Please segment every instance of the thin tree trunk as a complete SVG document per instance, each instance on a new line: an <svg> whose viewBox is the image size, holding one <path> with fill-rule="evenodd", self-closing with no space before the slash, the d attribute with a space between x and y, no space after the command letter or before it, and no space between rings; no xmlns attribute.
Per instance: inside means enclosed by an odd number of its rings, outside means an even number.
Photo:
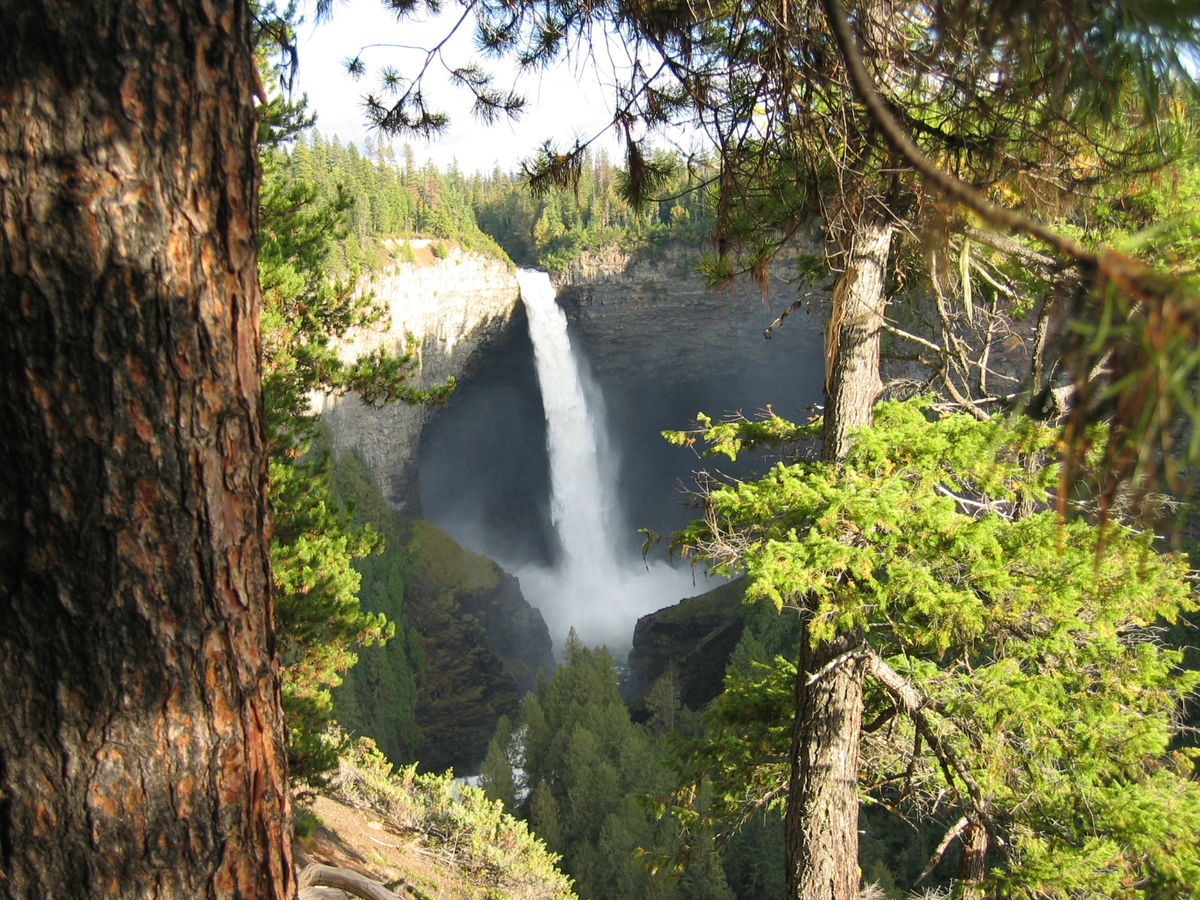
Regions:
<svg viewBox="0 0 1200 900"><path fill-rule="evenodd" d="M887 301L885 289L893 225L877 215L864 214L854 224L846 259L845 271L835 287L831 314L826 333L826 402L824 415L823 460L840 461L848 451L850 431L871 424L873 406L881 388L879 371L880 338Z"/></svg>
<svg viewBox="0 0 1200 900"><path fill-rule="evenodd" d="M960 836L962 850L956 881L956 900L983 900L985 895L982 884L986 874L986 858L988 847L988 836L985 826L971 819Z"/></svg>
<svg viewBox="0 0 1200 900"><path fill-rule="evenodd" d="M0 885L1 897L288 898L295 894L278 678L271 614L255 242L257 185L249 6L240 0L0 0L0 363Z"/></svg>
<svg viewBox="0 0 1200 900"><path fill-rule="evenodd" d="M800 900L852 900L858 896L860 876L858 864L858 776L863 704L863 666L860 659L843 657L858 642L854 636L844 636L811 648L803 640L796 689L796 706L791 753L791 775L785 827L785 850L788 897Z"/></svg>
<svg viewBox="0 0 1200 900"><path fill-rule="evenodd" d="M791 774L785 834L787 893L789 900L855 900L859 894L858 841L858 766L862 724L863 672L861 663L852 659L830 666L859 642L856 635L846 635L810 648L806 628L801 640L791 758ZM872 422L872 409L880 389L879 365L880 339L886 302L885 284L893 226L880 217L865 215L854 223L843 275L835 288L833 307L827 331L827 375L823 459L840 461L849 449L849 433ZM810 684L814 673L825 673Z"/></svg>

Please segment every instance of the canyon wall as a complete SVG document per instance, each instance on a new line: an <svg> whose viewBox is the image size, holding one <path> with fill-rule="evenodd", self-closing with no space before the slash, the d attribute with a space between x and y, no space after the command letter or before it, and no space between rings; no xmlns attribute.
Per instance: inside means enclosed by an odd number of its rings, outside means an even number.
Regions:
<svg viewBox="0 0 1200 900"><path fill-rule="evenodd" d="M753 383L768 369L778 369L774 358L803 359L805 372L794 374L797 390L788 393L806 403L820 400L810 385L814 372L822 370L820 317L797 311L772 343L764 341L762 331L795 297L794 271L785 266L773 267L766 294L745 279L720 291L712 290L693 269L698 252L684 248L666 251L656 259L635 259L616 249L583 254L555 279L564 306L600 386L618 407L653 383L664 400L679 385L698 398L710 392L686 388L712 376L729 385ZM410 334L420 341L420 365L412 383L426 388L470 371L479 351L502 336L518 306L519 294L514 272L506 263L443 244L449 255L436 259L429 241L413 240L416 261L398 264L374 277L367 286L391 314L387 329L358 332L340 350L349 359L382 345L400 350ZM336 451L357 447L393 509L415 516L421 514L417 461L422 431L436 411L428 407L393 404L376 410L353 398L328 396L317 399ZM745 402L732 393L706 412L720 414ZM657 427L681 427L685 422L668 422L654 403ZM787 411L799 415L799 403Z"/></svg>
<svg viewBox="0 0 1200 900"><path fill-rule="evenodd" d="M762 332L796 299L800 282L794 262L796 253L820 253L819 245L803 243L770 267L765 291L744 275L721 289L712 288L696 270L699 249L670 248L653 258L633 258L617 249L581 255L556 280L560 300L582 341L594 371L634 369L671 382L693 380L699 376L698 367L720 372L723 380L749 378L771 363L772 348ZM790 346L786 353L820 353L825 311L810 316L807 307L790 316L772 340Z"/></svg>
<svg viewBox="0 0 1200 900"><path fill-rule="evenodd" d="M462 250L447 242L435 245L446 249L446 258L435 257L431 241L416 239L411 242L415 259L411 262L400 262L363 284L389 312L388 327L357 332L339 348L343 358L351 359L382 346L401 352L410 334L419 341L419 366L410 383L424 389L461 375L477 351L501 333L512 317L519 298L515 274L507 263ZM421 432L433 410L427 406L396 403L380 408L368 407L352 396L324 396L316 401L330 432L334 452L356 447L361 454L391 507L409 515L420 515L416 462Z"/></svg>

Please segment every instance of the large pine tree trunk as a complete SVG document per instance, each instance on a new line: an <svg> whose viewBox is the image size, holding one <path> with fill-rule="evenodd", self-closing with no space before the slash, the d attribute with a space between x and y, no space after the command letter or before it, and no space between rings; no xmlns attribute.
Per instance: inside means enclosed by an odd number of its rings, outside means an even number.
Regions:
<svg viewBox="0 0 1200 900"><path fill-rule="evenodd" d="M286 898L295 894L277 669L271 620L255 247L257 180L249 10L244 0L0 0L0 534L0 897Z"/></svg>
<svg viewBox="0 0 1200 900"><path fill-rule="evenodd" d="M810 648L806 634L802 636L791 753L791 774L785 834L787 893L789 900L854 900L859 894L858 839L858 775L863 703L863 666L854 660L836 662L858 642L853 634ZM893 227L881 218L865 215L855 223L845 257L847 269L835 288L833 307L827 333L827 375L823 459L836 462L846 455L851 430L870 424L873 405L880 389L879 365L880 335L886 303L885 285Z"/></svg>

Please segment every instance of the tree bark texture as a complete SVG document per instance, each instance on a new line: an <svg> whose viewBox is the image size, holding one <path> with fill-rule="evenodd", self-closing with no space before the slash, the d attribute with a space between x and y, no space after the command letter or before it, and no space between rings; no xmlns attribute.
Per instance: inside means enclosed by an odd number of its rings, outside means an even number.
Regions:
<svg viewBox="0 0 1200 900"><path fill-rule="evenodd" d="M986 860L989 843L988 835L984 825L972 819L968 823L961 835L961 857L955 885L955 897L959 900L983 900L985 894L983 882L987 873Z"/></svg>
<svg viewBox="0 0 1200 900"><path fill-rule="evenodd" d="M831 462L843 459L848 449L850 431L871 424L873 405L881 389L879 370L880 338L887 303L886 280L891 242L894 226L879 214L863 213L853 224L845 259L845 271L835 286L830 319L826 331L826 403L824 412L823 459Z"/></svg>
<svg viewBox="0 0 1200 900"><path fill-rule="evenodd" d="M789 900L853 900L859 895L858 840L858 778L863 698L863 664L854 658L833 664L858 642L852 635L810 647L806 632L801 638L785 839L787 887ZM887 301L885 287L893 225L882 218L865 213L855 221L849 241L845 272L836 285L826 337L826 404L824 416L823 459L839 462L848 452L850 431L871 424L873 405L881 388L879 373L880 335ZM810 684L811 677L834 665Z"/></svg>
<svg viewBox="0 0 1200 900"><path fill-rule="evenodd" d="M0 0L0 460L0 897L286 898L295 894L277 665L272 634L255 244L257 185L249 8L240 0Z"/></svg>
<svg viewBox="0 0 1200 900"><path fill-rule="evenodd" d="M793 900L852 900L859 895L858 836L858 775L863 706L863 661L847 654L858 641L854 636L844 636L812 648L803 637L796 686L796 710L791 751L791 775L785 825L787 896Z"/></svg>

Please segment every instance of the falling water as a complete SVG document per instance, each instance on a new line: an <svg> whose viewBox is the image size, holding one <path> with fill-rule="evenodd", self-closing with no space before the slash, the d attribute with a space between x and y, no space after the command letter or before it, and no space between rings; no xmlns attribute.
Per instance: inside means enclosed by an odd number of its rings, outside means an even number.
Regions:
<svg viewBox="0 0 1200 900"><path fill-rule="evenodd" d="M543 614L557 644L573 626L588 644L606 643L619 653L627 649L636 617L673 603L685 595L696 593L689 573L660 562L647 567L636 553L621 552L623 524L614 500L613 466L605 457L606 445L602 415L588 399L597 392L586 390L584 374L570 344L565 313L555 302L555 290L545 272L519 269L517 277L527 313L546 418L551 477L551 516L563 553L556 568L527 567L518 572L526 596Z"/></svg>
<svg viewBox="0 0 1200 900"><path fill-rule="evenodd" d="M616 558L611 507L601 474L600 449L603 436L587 398L580 369L569 342L565 312L555 302L556 291L546 273L520 269L518 279L527 314L546 419L551 479L551 516L565 557L561 568L573 571L612 571Z"/></svg>

